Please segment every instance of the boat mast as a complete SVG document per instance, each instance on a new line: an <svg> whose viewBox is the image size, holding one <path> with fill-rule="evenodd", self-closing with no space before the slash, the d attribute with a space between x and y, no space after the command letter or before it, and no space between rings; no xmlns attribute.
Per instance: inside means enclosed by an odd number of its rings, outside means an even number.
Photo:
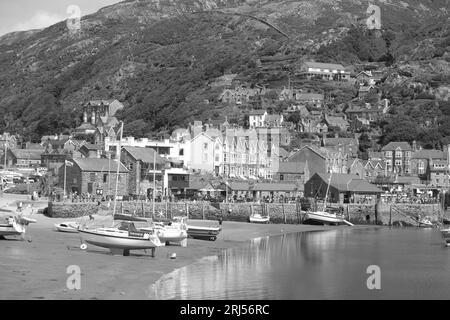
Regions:
<svg viewBox="0 0 450 320"><path fill-rule="evenodd" d="M326 210L326 206L327 198L328 194L331 181L333 171L331 171L330 176L328 182L327 190L326 193L324 203L323 212L327 211Z"/></svg>
<svg viewBox="0 0 450 320"><path fill-rule="evenodd" d="M118 149L118 155L117 164L116 179L115 194L114 199L113 216L113 218L116 212L117 199L118 187L119 174L121 153L121 143L123 135L123 121L121 122L120 137Z"/></svg>

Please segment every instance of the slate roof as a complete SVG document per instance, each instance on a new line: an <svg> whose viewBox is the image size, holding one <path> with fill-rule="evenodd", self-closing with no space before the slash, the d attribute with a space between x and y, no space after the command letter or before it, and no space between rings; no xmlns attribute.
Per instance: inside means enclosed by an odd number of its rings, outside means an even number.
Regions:
<svg viewBox="0 0 450 320"><path fill-rule="evenodd" d="M391 142L382 148L382 151L394 151L398 148L399 148L403 151L411 151L413 150L409 143L407 142Z"/></svg>
<svg viewBox="0 0 450 320"><path fill-rule="evenodd" d="M82 171L93 172L106 172L109 170L112 172L117 170L117 160L102 159L92 158L77 158L79 159L68 160L75 162L79 166ZM119 173L125 173L129 172L127 168L120 162L119 169Z"/></svg>
<svg viewBox="0 0 450 320"><path fill-rule="evenodd" d="M44 151L43 149L39 150L35 149L13 149L12 152L17 159L34 160L41 160L41 156Z"/></svg>
<svg viewBox="0 0 450 320"><path fill-rule="evenodd" d="M414 152L413 151L412 158L415 159L446 159L446 153L440 150L431 149L429 150L425 149L421 149L423 150L418 150Z"/></svg>
<svg viewBox="0 0 450 320"><path fill-rule="evenodd" d="M122 148L124 149L122 150L126 150L135 160L153 164L154 159L156 159L156 164L165 164L166 161L159 155L151 148L137 147L133 147L127 146ZM156 157L155 158L155 153L156 153Z"/></svg>
<svg viewBox="0 0 450 320"><path fill-rule="evenodd" d="M330 186L332 186L340 191L349 191L355 193L382 193L382 191L374 185L360 178L359 176L351 174L347 174L333 173L331 179ZM330 177L330 173L316 173L324 182L328 183Z"/></svg>
<svg viewBox="0 0 450 320"><path fill-rule="evenodd" d="M259 116L261 116L265 114L266 110L261 109L259 110L251 110L249 113L250 116L254 115Z"/></svg>

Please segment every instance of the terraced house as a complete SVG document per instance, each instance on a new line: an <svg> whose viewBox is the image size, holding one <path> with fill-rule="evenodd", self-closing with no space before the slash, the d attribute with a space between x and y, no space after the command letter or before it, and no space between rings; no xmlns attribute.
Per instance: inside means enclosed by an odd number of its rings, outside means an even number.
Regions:
<svg viewBox="0 0 450 320"><path fill-rule="evenodd" d="M412 154L413 150L410 144L406 142L391 142L382 148L383 156L385 161L387 173L408 174L412 173L411 172L411 164Z"/></svg>

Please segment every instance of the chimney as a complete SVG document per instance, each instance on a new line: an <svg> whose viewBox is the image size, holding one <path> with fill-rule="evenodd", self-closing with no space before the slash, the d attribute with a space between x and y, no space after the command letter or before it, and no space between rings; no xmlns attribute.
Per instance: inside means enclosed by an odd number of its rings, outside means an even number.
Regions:
<svg viewBox="0 0 450 320"><path fill-rule="evenodd" d="M203 128L202 123L202 121L194 121L193 128L193 137L195 137L202 132Z"/></svg>

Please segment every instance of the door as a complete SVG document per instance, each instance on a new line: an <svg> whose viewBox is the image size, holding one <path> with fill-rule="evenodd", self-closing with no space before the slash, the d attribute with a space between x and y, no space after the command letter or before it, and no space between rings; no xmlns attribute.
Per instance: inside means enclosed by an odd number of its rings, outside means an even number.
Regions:
<svg viewBox="0 0 450 320"><path fill-rule="evenodd" d="M88 193L92 194L93 190L93 183L88 183Z"/></svg>

